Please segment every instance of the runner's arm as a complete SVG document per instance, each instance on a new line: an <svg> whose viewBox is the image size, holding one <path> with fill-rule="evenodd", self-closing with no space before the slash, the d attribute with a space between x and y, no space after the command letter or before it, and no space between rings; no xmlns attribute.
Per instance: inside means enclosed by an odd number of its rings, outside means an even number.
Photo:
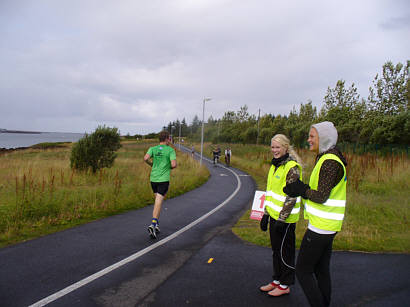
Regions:
<svg viewBox="0 0 410 307"><path fill-rule="evenodd" d="M144 162L151 166L152 167L153 165L152 161L150 161L151 156L147 153L148 154L145 154L144 158Z"/></svg>
<svg viewBox="0 0 410 307"><path fill-rule="evenodd" d="M170 157L171 169L173 169L177 167L176 155L176 152L173 150L172 149L169 159Z"/></svg>

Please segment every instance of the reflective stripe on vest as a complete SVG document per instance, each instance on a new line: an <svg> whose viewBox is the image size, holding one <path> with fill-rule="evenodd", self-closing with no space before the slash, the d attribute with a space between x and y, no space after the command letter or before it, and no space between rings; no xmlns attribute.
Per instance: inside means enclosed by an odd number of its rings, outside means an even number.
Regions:
<svg viewBox="0 0 410 307"><path fill-rule="evenodd" d="M279 214L283 208L283 205L286 199L286 195L283 191L283 189L286 184L286 178L288 173L290 169L296 166L299 168L300 174L300 178L302 178L302 170L300 165L295 161L289 161L284 165L282 165L277 168L272 165L269 172L268 177L266 196L265 201L266 209L270 216L276 220L279 218ZM301 199L302 198L298 197L295 205L291 212L286 220L287 223L294 223L298 221L300 208Z"/></svg>
<svg viewBox="0 0 410 307"><path fill-rule="evenodd" d="M286 196L280 195L277 194L271 191L267 191L265 196L269 196L280 202L284 203L286 199ZM272 202L268 200L265 199L265 203L268 204L269 204L269 206L275 209L275 211L279 212L283 209L282 208L281 206L277 206ZM298 214L300 211L300 207L296 207L296 206L292 209L291 214ZM301 200L301 197L297 197L297 201L296 202L300 204Z"/></svg>
<svg viewBox="0 0 410 307"><path fill-rule="evenodd" d="M320 169L324 161L329 159L334 160L341 164L343 168L344 174L343 178L340 181L331 191L329 198L326 202L322 204L316 203L308 199L305 204L305 218L308 218L311 225L320 229L332 231L340 231L342 226L342 222L344 218L346 199L346 184L347 186L346 170L344 165L340 158L333 154L325 154L319 159L314 168L311 175L309 185L313 190L317 190L319 178Z"/></svg>

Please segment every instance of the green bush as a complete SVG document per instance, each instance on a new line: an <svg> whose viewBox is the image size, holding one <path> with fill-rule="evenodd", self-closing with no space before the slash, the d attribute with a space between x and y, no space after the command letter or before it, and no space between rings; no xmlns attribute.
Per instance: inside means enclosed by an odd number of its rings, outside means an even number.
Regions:
<svg viewBox="0 0 410 307"><path fill-rule="evenodd" d="M71 168L81 170L86 170L91 169L94 174L99 169L112 166L117 155L116 152L121 146L120 141L120 136L117 128L111 128L104 126L98 126L94 133L90 135L87 134L74 145L71 152L70 163L71 161Z"/></svg>

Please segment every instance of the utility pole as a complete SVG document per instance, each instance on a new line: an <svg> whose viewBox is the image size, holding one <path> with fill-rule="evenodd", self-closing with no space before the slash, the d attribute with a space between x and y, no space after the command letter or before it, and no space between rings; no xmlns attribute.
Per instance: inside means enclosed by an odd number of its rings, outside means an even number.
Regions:
<svg viewBox="0 0 410 307"><path fill-rule="evenodd" d="M202 123L201 140L201 148L200 161L200 165L202 165L203 151L204 134L204 122L205 106L205 102L211 100L211 98L204 98L203 101L203 110Z"/></svg>
<svg viewBox="0 0 410 307"><path fill-rule="evenodd" d="M258 118L257 125L257 137L256 144L258 144L259 136L259 128L260 114L260 108L259 110Z"/></svg>
<svg viewBox="0 0 410 307"><path fill-rule="evenodd" d="M218 120L218 138L217 139L219 144L220 140L220 128L221 122L222 121Z"/></svg>
<svg viewBox="0 0 410 307"><path fill-rule="evenodd" d="M179 124L179 148L181 151L181 121Z"/></svg>

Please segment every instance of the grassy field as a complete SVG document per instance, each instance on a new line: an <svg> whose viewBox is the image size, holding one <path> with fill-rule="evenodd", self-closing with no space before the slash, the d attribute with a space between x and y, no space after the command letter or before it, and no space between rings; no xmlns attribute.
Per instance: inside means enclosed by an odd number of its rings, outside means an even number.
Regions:
<svg viewBox="0 0 410 307"><path fill-rule="evenodd" d="M69 159L71 151L71 144L62 145L52 148L48 146L38 146L26 150L4 153L0 155L0 247L30 239L125 211L140 208L153 203L153 195L149 182L150 167L143 162L143 157L149 147L158 143L125 141L112 168L102 170L94 174L90 173L76 172L71 169ZM171 172L171 184L167 197L171 198L191 190L207 181L209 174L208 170L194 161L187 155L177 151L178 167Z"/></svg>
<svg viewBox="0 0 410 307"><path fill-rule="evenodd" d="M1 153L0 158L0 247L23 241L128 210L137 209L153 203L153 197L149 182L150 168L143 162L142 158L149 146L157 143L126 141L118 153L118 157L113 168L100 170L97 174L76 172L71 170L69 163L71 144L59 144L55 147L43 146L20 151ZM369 154L365 155L346 155L348 162L348 189L346 215L342 230L336 237L333 249L377 252L410 252L410 229L409 225L410 211L410 166L408 156L380 157ZM268 146L256 145L231 145L233 154L232 165L247 172L255 179L259 190L266 190L266 180L272 155ZM200 185L208 179L210 173L186 155L177 151L178 168L172 171L171 184L168 197L175 197ZM234 233L245 240L258 245L269 246L269 234L259 230L259 222L249 219L249 210L233 228ZM304 162L304 181L307 182L314 164L314 155L307 151L298 151ZM296 229L298 247L305 231L307 223L301 218ZM204 144L204 154L211 157L211 144Z"/></svg>
<svg viewBox="0 0 410 307"><path fill-rule="evenodd" d="M334 243L334 250L349 250L375 252L410 252L410 229L409 225L410 213L410 164L407 156L401 156L379 157L371 154L359 155L347 154L348 166L347 170L348 174L347 201L346 213L342 230L336 237ZM231 145L232 151L232 165L249 173L255 180L259 190L266 190L266 180L272 156L269 146L255 145ZM250 209L239 221L233 229L234 233L243 239L252 243L270 247L269 234L259 230L259 221L249 219ZM315 155L305 150L298 151L304 162L303 175L306 183L313 168ZM299 246L307 225L302 213L296 229L297 246ZM206 143L204 153L210 156L212 145ZM221 149L225 150L225 145L221 145Z"/></svg>

